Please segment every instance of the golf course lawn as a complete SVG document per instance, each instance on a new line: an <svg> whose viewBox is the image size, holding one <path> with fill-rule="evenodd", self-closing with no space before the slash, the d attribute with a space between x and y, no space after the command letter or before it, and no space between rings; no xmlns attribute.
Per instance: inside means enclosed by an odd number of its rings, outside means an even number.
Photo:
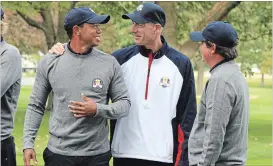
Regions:
<svg viewBox="0 0 273 166"><path fill-rule="evenodd" d="M272 165L272 79L268 77L265 81L265 87L259 87L259 78L253 78L249 79L248 78L250 97L250 113L249 126L248 149L248 158L247 165L251 166L252 165L263 166ZM23 86L20 95L19 99L18 110L15 116L15 128L13 134L15 138L16 143L17 163L18 166L24 166L22 149L23 145L23 129L24 123L25 113L32 87L33 86ZM48 124L49 112L46 112L45 117L44 117L35 142L35 150L37 155L38 165L44 165L42 154L45 147L46 147L49 136L48 129Z"/></svg>

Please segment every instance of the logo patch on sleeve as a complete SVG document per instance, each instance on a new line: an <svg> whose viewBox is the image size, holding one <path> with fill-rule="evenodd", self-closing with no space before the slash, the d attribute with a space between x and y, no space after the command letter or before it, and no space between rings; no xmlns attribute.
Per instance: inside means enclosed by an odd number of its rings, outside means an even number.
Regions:
<svg viewBox="0 0 273 166"><path fill-rule="evenodd" d="M160 80L160 87L161 85L164 89L165 88L170 86L170 79L166 77L162 77Z"/></svg>
<svg viewBox="0 0 273 166"><path fill-rule="evenodd" d="M103 87L103 81L101 79L97 78L95 79L94 79L92 83L92 87L96 89L102 89Z"/></svg>

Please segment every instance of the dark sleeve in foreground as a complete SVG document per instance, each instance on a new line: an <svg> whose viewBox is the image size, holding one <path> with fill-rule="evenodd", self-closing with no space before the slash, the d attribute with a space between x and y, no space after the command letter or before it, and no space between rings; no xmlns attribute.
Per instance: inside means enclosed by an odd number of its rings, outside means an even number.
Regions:
<svg viewBox="0 0 273 166"><path fill-rule="evenodd" d="M178 148L176 160L176 165L183 166L187 166L189 165L188 156L188 141L191 130L196 116L197 111L196 104L196 94L195 87L194 74L192 66L190 61L189 58L186 64L184 73L183 78L183 84L179 99L177 106L178 134Z"/></svg>

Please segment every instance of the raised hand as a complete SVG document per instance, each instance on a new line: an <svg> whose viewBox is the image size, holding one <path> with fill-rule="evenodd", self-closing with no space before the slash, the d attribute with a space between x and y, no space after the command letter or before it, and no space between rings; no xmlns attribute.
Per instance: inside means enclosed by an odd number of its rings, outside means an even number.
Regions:
<svg viewBox="0 0 273 166"><path fill-rule="evenodd" d="M69 102L72 103L68 106L70 109L70 110L74 115L74 116L78 118L96 114L97 108L96 104L92 99L87 97L83 94L81 96L84 101L84 102L73 101Z"/></svg>
<svg viewBox="0 0 273 166"><path fill-rule="evenodd" d="M65 49L64 48L64 44L60 43L56 43L49 51L49 53L55 54L60 56L61 55L63 54Z"/></svg>

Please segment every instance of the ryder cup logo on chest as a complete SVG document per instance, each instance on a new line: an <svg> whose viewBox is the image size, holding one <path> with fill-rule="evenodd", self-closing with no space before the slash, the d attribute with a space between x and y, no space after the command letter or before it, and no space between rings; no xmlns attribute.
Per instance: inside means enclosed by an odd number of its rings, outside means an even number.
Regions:
<svg viewBox="0 0 273 166"><path fill-rule="evenodd" d="M162 77L160 80L160 87L161 85L164 89L165 88L170 86L170 79L166 77Z"/></svg>
<svg viewBox="0 0 273 166"><path fill-rule="evenodd" d="M94 79L92 83L92 87L96 89L102 89L103 87L103 81L102 80L97 78L98 79Z"/></svg>

